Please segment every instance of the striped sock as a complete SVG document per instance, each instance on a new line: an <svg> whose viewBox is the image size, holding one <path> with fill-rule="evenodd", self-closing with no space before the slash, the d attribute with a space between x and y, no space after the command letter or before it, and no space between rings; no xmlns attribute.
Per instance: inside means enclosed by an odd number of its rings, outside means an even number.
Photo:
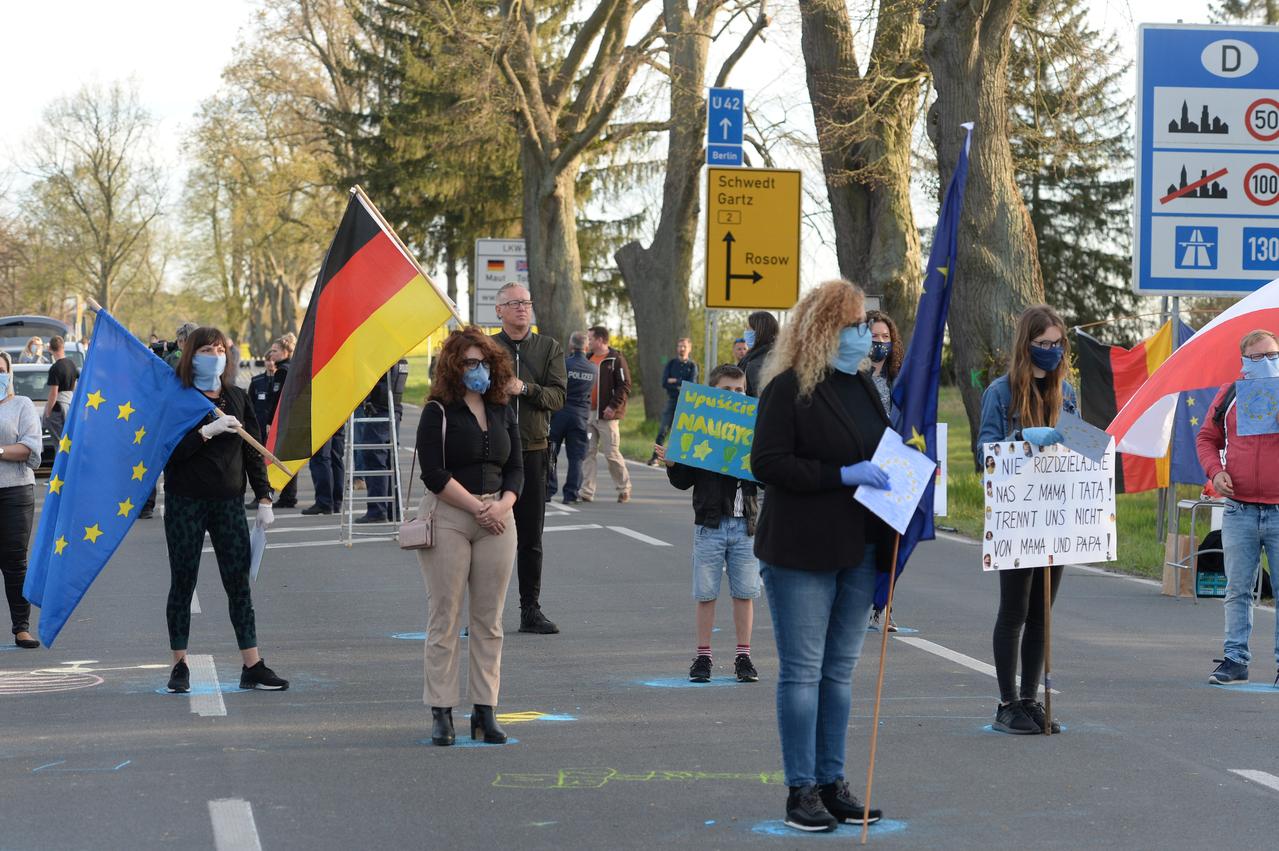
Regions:
<svg viewBox="0 0 1279 851"><path fill-rule="evenodd" d="M737 644L736 655L744 655L748 657L750 656L750 644Z"/></svg>
<svg viewBox="0 0 1279 851"><path fill-rule="evenodd" d="M709 658L712 658L711 648L708 644L707 646L698 646L697 648L696 655L701 656L705 656Z"/></svg>

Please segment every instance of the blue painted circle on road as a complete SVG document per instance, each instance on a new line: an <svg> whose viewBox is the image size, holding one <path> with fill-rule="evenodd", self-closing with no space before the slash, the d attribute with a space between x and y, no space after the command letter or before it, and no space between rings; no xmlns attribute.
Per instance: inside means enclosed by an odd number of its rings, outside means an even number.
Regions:
<svg viewBox="0 0 1279 851"><path fill-rule="evenodd" d="M1272 685L1261 683L1253 683L1249 682L1236 685L1232 685L1206 684L1211 688L1217 690L1233 692L1261 693L1266 694L1279 695L1279 688Z"/></svg>
<svg viewBox="0 0 1279 851"><path fill-rule="evenodd" d="M220 683L217 687L192 685L190 691L181 693L171 692L165 687L154 689L155 693L166 696L187 698L197 696L219 694L236 694L254 690L250 689L240 689L237 683Z"/></svg>
<svg viewBox="0 0 1279 851"><path fill-rule="evenodd" d="M503 744L495 744L487 743L482 740L473 740L466 736L459 735L456 739L454 745L448 746L438 746L434 745L430 738L420 739L416 744L434 747L464 748L495 748L518 744L519 740L513 737L508 738L507 742Z"/></svg>
<svg viewBox="0 0 1279 851"><path fill-rule="evenodd" d="M917 634L920 630L913 628L899 626L895 633L889 633L891 634L904 635ZM872 626L867 628L869 632L879 632L879 627Z"/></svg>
<svg viewBox="0 0 1279 851"><path fill-rule="evenodd" d="M390 637L394 639L418 641L424 641L426 638L426 632L399 632L397 633L392 633Z"/></svg>
<svg viewBox="0 0 1279 851"><path fill-rule="evenodd" d="M684 677L663 678L634 681L640 685L653 688L706 688L710 687L748 685L747 683L740 683L735 677L724 676L720 677L714 677L708 682L703 683L693 682Z"/></svg>
<svg viewBox="0 0 1279 851"><path fill-rule="evenodd" d="M1016 734L1010 734L995 730L992 724L987 724L981 727L982 732L992 733L1003 736L1012 735L1018 735ZM1067 732L1069 729L1068 725L1059 723L1060 729L1060 733L1054 734L1052 735L1058 735ZM1044 735L1041 733L1035 734L1020 734L1023 735Z"/></svg>
<svg viewBox="0 0 1279 851"><path fill-rule="evenodd" d="M815 838L838 839L847 842L850 837L860 837L862 826L842 824L835 831L810 833L786 826L781 819L761 822L751 827L751 832L759 835L781 837L793 840L804 835ZM884 819L870 826L869 836L874 837L884 836L901 832L907 828L907 822L901 820Z"/></svg>

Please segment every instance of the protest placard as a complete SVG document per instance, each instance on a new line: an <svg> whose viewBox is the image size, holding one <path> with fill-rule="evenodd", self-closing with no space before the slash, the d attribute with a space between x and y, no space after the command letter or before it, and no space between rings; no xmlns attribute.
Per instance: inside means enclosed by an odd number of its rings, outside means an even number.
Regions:
<svg viewBox="0 0 1279 851"><path fill-rule="evenodd" d="M984 444L983 451L985 510L982 565L986 571L1114 560L1117 547L1114 484L1115 459L1113 445L1099 461L1091 460L1061 445L1038 448L1025 441Z"/></svg>
<svg viewBox="0 0 1279 851"><path fill-rule="evenodd" d="M934 515L939 516L946 516L948 511L948 423L939 421L936 425L936 437L935 446L937 447L938 465L935 477L934 500Z"/></svg>
<svg viewBox="0 0 1279 851"><path fill-rule="evenodd" d="M1264 378L1262 379L1243 379L1235 382L1236 396L1235 405L1237 420L1237 433L1241 436L1256 436L1279 432L1279 378Z"/></svg>
<svg viewBox="0 0 1279 851"><path fill-rule="evenodd" d="M750 468L750 455L755 428L758 401L755 397L685 381L681 384L678 403L666 452L666 460L739 478L755 481Z"/></svg>
<svg viewBox="0 0 1279 851"><path fill-rule="evenodd" d="M890 484L886 490L862 485L855 490L853 497L900 534L904 535L920 500L936 469L936 463L924 453L905 445L898 433L888 428L883 434L871 461L888 475Z"/></svg>

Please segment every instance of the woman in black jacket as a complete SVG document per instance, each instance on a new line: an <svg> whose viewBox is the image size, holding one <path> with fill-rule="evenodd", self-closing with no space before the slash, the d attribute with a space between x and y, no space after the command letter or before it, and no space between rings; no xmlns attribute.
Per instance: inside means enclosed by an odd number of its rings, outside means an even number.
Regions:
<svg viewBox="0 0 1279 851"><path fill-rule="evenodd" d="M231 619L243 660L240 688L286 690L289 682L277 676L261 659L257 645L255 614L249 585L250 539L242 501L247 481L258 503L256 524L266 528L273 520L269 485L262 456L238 436L235 430L241 425L251 434L257 433L258 425L247 393L233 384L236 362L229 338L217 328L199 327L187 335L176 371L183 385L196 387L218 407L218 415L210 414L178 443L165 468L165 530L171 570L171 584L166 612L171 646L175 661L167 688L174 693L190 691L190 675L186 660L190 623L190 612L206 530L214 547Z"/></svg>
<svg viewBox="0 0 1279 851"><path fill-rule="evenodd" d="M772 350L779 333L779 323L774 315L766 311L756 311L749 315L744 340L750 349L737 365L746 373L747 383L747 395L758 397L762 388L761 376L767 357Z"/></svg>
<svg viewBox="0 0 1279 851"><path fill-rule="evenodd" d="M757 531L755 548L770 604L779 663L777 700L785 779L789 789L785 824L806 831L834 830L838 822L872 823L880 818L879 810L867 810L849 791L844 772L845 741L851 701L851 677L864 640L878 571L886 571L892 558L890 529L852 498L855 486L887 487L888 476L869 461L889 423L873 383L857 368L871 348L861 289L846 281L836 279L811 290L795 307L766 373L751 457L753 473L768 488Z"/></svg>

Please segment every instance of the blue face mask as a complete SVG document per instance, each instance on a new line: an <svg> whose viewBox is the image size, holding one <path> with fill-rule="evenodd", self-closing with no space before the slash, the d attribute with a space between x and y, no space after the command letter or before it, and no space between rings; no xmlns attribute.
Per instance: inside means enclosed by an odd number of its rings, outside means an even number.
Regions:
<svg viewBox="0 0 1279 851"><path fill-rule="evenodd" d="M1241 358L1244 378L1249 379L1274 378L1279 376L1279 359L1273 360L1265 359L1255 362L1246 358Z"/></svg>
<svg viewBox="0 0 1279 851"><path fill-rule="evenodd" d="M1057 348L1045 349L1035 346L1031 346L1030 351L1032 363L1037 367L1047 372L1051 372L1055 371L1061 362L1063 355L1063 348Z"/></svg>
<svg viewBox="0 0 1279 851"><path fill-rule="evenodd" d="M11 380L11 374L7 373L0 373L0 398L7 396Z"/></svg>
<svg viewBox="0 0 1279 851"><path fill-rule="evenodd" d="M212 392L218 388L221 376L226 366L226 355L195 354L192 363L194 374L193 382L195 387L203 391Z"/></svg>
<svg viewBox="0 0 1279 851"><path fill-rule="evenodd" d="M743 335L743 339L748 348L754 348L756 339L756 335L753 329L748 328Z"/></svg>
<svg viewBox="0 0 1279 851"><path fill-rule="evenodd" d="M871 347L870 330L868 324L862 324L843 328L840 334L838 350L832 363L835 369L848 374L855 374L861 362L867 355Z"/></svg>
<svg viewBox="0 0 1279 851"><path fill-rule="evenodd" d="M489 367L485 364L481 364L465 370L463 374L463 383L467 389L482 394L486 392L490 386L490 372Z"/></svg>
<svg viewBox="0 0 1279 851"><path fill-rule="evenodd" d="M891 355L893 346L891 342L873 342L871 346L870 357L873 362L878 363L885 361Z"/></svg>

